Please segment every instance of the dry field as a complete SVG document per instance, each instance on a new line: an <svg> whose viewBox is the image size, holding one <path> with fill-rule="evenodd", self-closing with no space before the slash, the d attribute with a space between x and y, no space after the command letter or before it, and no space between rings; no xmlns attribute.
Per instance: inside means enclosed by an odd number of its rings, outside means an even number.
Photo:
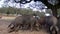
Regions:
<svg viewBox="0 0 60 34"><path fill-rule="evenodd" d="M33 32L29 31L24 31L20 30L17 32L8 33L8 29L7 31L8 28L7 27L15 17L13 18L14 17L9 18L11 17L2 17L0 20L0 34L49 34L45 32L47 31L42 30L38 31L31 31Z"/></svg>

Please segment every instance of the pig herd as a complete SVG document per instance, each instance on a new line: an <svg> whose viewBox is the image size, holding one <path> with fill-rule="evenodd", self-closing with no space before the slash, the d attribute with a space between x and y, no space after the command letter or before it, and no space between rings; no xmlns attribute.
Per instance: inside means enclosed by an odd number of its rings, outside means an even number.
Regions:
<svg viewBox="0 0 60 34"><path fill-rule="evenodd" d="M14 20L11 22L11 24L8 25L8 28L9 28L9 33L14 31L23 30L24 31L24 30L30 30L30 31L36 30L36 31L39 31L42 28L44 27L46 31L48 31L50 34L53 34L53 32L55 32L55 34L58 34L60 26L59 26L59 21L60 19L58 19L55 17L54 16L44 16L44 17L40 17L39 19L38 17L32 15L22 15L22 16L19 16L15 18ZM38 19L37 19L38 18Z"/></svg>

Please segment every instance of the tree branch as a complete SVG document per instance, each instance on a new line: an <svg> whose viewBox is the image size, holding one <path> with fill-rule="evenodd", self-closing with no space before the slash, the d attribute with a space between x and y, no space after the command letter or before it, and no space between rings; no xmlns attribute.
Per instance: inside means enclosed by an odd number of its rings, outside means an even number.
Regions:
<svg viewBox="0 0 60 34"><path fill-rule="evenodd" d="M33 0L28 1L26 0L22 0L18 1L14 0L16 3L27 4L25 3L29 3Z"/></svg>

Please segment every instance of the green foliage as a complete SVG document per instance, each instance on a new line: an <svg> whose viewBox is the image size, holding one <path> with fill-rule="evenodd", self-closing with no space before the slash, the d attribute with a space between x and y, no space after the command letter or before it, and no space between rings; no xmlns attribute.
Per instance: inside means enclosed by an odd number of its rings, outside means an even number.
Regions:
<svg viewBox="0 0 60 34"><path fill-rule="evenodd" d="M45 16L43 15L46 13L37 11L33 13L35 13L35 14L41 17L41 16Z"/></svg>
<svg viewBox="0 0 60 34"><path fill-rule="evenodd" d="M20 9L9 7L8 8L2 7L4 8L0 8L0 13L11 14L32 14L34 12L30 9L26 10L28 9Z"/></svg>
<svg viewBox="0 0 60 34"><path fill-rule="evenodd" d="M6 12L7 16L11 13L9 11Z"/></svg>
<svg viewBox="0 0 60 34"><path fill-rule="evenodd" d="M60 17L60 9L58 9L58 14Z"/></svg>
<svg viewBox="0 0 60 34"><path fill-rule="evenodd" d="M34 11L31 10L33 9L26 9L20 8L20 9L9 7L8 8L2 7L4 8L0 8L0 13L9 14L7 15L12 14L23 14L21 15L26 14L33 14L36 12ZM39 11L35 11L37 12L35 13L39 16L44 16L44 13L40 13Z"/></svg>

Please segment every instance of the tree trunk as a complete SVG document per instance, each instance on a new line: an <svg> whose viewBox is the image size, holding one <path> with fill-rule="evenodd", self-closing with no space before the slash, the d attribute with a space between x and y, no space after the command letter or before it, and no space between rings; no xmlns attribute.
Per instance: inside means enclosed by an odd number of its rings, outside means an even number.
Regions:
<svg viewBox="0 0 60 34"><path fill-rule="evenodd" d="M53 16L57 17L57 13L58 15L56 7L52 7L52 10Z"/></svg>

